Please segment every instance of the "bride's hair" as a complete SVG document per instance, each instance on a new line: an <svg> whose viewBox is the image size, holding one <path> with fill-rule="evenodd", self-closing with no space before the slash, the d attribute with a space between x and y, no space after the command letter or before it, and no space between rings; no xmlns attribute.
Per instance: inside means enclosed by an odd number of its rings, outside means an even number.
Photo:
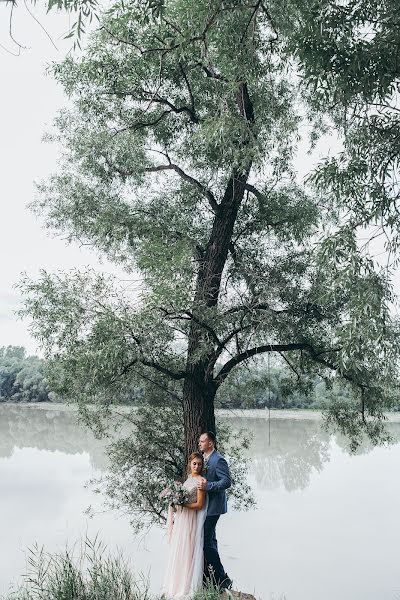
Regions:
<svg viewBox="0 0 400 600"><path fill-rule="evenodd" d="M200 459L202 462L202 470L204 466L204 459L203 455L199 452L194 452L189 456L187 466L187 474L190 475L191 471L191 462L196 458Z"/></svg>

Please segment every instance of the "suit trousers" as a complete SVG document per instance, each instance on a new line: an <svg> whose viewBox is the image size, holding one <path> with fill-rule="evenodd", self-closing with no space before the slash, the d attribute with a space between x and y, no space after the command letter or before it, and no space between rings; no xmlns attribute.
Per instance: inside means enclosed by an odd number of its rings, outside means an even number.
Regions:
<svg viewBox="0 0 400 600"><path fill-rule="evenodd" d="M227 578L227 576L223 567L219 556L216 535L216 525L220 515L216 515L214 516L207 516L204 525L204 578L206 579L211 577L214 583L218 585ZM212 569L213 574L209 573Z"/></svg>

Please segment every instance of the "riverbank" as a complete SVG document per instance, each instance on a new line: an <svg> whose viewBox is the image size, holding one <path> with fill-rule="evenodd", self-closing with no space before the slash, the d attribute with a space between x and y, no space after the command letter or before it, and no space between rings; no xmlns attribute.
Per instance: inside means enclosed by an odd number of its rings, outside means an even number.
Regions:
<svg viewBox="0 0 400 600"><path fill-rule="evenodd" d="M69 549L61 553L49 553L35 545L28 553L27 571L23 577L24 581L20 587L5 596L1 596L1 600L75 600L79 599L92 600L165 600L164 596L151 594L149 577L131 571L126 560L120 553L114 556L105 552L106 546L96 538L92 541L86 538L73 546L79 548L78 552ZM218 600L221 595L218 589L214 585L200 590L194 595L192 600ZM234 597L244 597L240 594Z"/></svg>
<svg viewBox="0 0 400 600"><path fill-rule="evenodd" d="M270 418L276 420L289 419L319 421L323 421L323 411L314 409L271 409L271 412L267 409L216 409L216 415L225 418L252 418L268 420ZM0 407L7 406L18 407L24 409L35 409L51 411L74 411L78 408L71 404L47 402L31 402L27 403L21 402L6 402L0 403ZM386 412L385 416L388 422L400 422L400 411L398 412ZM133 408L126 405L116 405L119 411L129 411Z"/></svg>

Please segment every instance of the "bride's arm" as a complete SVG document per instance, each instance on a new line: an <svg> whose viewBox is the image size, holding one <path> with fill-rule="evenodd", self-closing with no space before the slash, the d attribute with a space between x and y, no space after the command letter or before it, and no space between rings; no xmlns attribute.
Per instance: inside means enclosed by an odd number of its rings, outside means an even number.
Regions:
<svg viewBox="0 0 400 600"><path fill-rule="evenodd" d="M186 508L198 510L202 509L202 508L204 504L205 496L205 491L203 490L198 489L197 492L197 498L196 502L190 503L188 503L184 505Z"/></svg>

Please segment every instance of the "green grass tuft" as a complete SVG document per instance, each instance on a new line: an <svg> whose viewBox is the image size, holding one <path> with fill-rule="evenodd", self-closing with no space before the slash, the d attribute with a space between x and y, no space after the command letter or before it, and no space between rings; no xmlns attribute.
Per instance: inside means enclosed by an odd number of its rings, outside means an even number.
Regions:
<svg viewBox="0 0 400 600"><path fill-rule="evenodd" d="M149 578L141 574L134 575L121 555L113 557L106 553L106 547L96 537L93 542L86 538L82 543L78 552L68 549L61 553L48 553L38 546L28 549L27 570L23 584L16 590L10 593L4 600L165 600L164 597L155 597L150 594L150 585ZM193 600L219 600L220 594L218 587L210 583L208 587L201 589L194 595Z"/></svg>
<svg viewBox="0 0 400 600"><path fill-rule="evenodd" d="M51 554L36 546L28 551L28 571L24 578L24 583L18 589L7 596L7 600L154 600L149 591L149 579L141 575L133 576L122 556L112 557L105 553L106 547L96 540L92 542L86 539L83 543L77 558L68 550L61 554Z"/></svg>

